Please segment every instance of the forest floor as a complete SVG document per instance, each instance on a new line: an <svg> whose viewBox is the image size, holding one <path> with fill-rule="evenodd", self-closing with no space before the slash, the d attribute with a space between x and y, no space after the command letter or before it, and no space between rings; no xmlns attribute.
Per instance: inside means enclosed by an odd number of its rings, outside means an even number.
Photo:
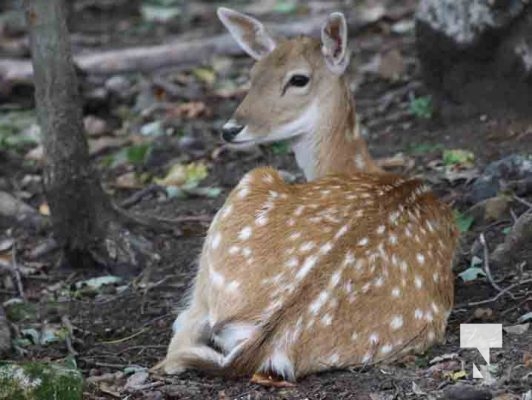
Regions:
<svg viewBox="0 0 532 400"><path fill-rule="evenodd" d="M492 268L493 279L503 288L516 285L510 292L502 293L483 274L488 259L484 256L501 244L519 216L532 210L532 193L505 190L497 185L520 180L525 169L531 174L532 119L498 110L479 111L440 96L432 95L422 83L415 51L412 1L393 2L377 20L351 35L352 64L348 74L372 155L379 159L395 157L395 172L423 178L455 210L462 234L455 265L455 307L449 321L446 344L435 346L425 354L409 357L397 364L315 374L298 381L294 388L272 389L250 384L247 379L226 380L189 372L179 376L145 376L144 371L162 359L171 336L171 325L193 278L208 223L243 174L258 165L273 165L299 181L303 180L287 147L281 143L248 153L236 153L224 149L219 139L219 127L229 118L244 94L251 60L245 57L217 57L204 64L183 69L105 77L83 76L82 81L85 121L94 164L98 166L106 190L119 205L126 200L129 211L157 216L167 220L196 215L205 221L177 223L174 232L162 233L152 229L138 228L153 244L161 261L145 271L80 271L61 262L58 250L38 251L51 242L51 229L29 230L0 218L0 259L10 263L15 257L22 279L24 300L16 300L21 294L10 276L0 276L0 299L5 305L14 335L14 348L9 360L61 360L71 355L86 379L85 398L172 399L314 399L483 398L483 390L500 399L520 399L532 386L532 330L527 325L532 319L532 285L518 285L532 276L531 265L515 264ZM35 119L28 91L21 90L1 105L0 128L14 123L13 138L25 135L21 140L0 140L0 190L10 192L47 216L48 211L42 189L40 144L31 140ZM223 32L209 5L206 13L182 25L138 24L138 17L128 11L104 11L97 7L80 10L72 28L75 51L162 42L192 25L207 35ZM460 349L460 323L503 323L503 349L491 349L491 382L472 378L472 364L485 365L476 349ZM195 188L185 191L166 188L169 169L194 163L180 179ZM304 12L279 9L281 14L265 14L264 20L305 18ZM478 182L492 170L500 171L491 188ZM163 190L147 191L143 198L130 197L151 184L158 184ZM85 280L97 277L92 289ZM470 388L470 397L458 397ZM380 318L377 311L367 318Z"/></svg>

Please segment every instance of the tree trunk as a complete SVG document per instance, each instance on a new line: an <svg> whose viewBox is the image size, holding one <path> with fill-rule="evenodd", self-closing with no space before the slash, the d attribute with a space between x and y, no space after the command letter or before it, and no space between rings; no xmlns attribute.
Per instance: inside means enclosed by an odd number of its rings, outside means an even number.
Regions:
<svg viewBox="0 0 532 400"><path fill-rule="evenodd" d="M90 254L95 244L101 241L104 236L107 210L111 210L111 205L102 189L96 174L91 166L87 143L84 137L77 78L73 66L66 24L64 0L28 0L26 9L29 28L33 67L35 72L36 101L38 117L43 134L43 145L45 154L44 179L45 192L50 208L54 233L58 241L63 248L68 261L75 266L88 266L92 261Z"/></svg>
<svg viewBox="0 0 532 400"><path fill-rule="evenodd" d="M26 13L29 26L36 99L38 118L42 131L45 157L44 176L45 193L49 204L54 234L69 264L74 267L85 267L123 265L140 265L144 259L138 256L149 254L149 244L140 237L135 237L124 226L124 222L132 220L115 208L101 187L98 175L91 165L87 143L84 136L78 84L71 56L64 4L64 0L26 0Z"/></svg>

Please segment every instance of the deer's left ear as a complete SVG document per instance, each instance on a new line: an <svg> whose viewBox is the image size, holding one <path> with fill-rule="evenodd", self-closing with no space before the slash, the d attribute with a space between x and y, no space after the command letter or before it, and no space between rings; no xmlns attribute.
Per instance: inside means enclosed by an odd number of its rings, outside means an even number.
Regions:
<svg viewBox="0 0 532 400"><path fill-rule="evenodd" d="M220 7L217 11L218 17L243 50L256 60L259 60L275 49L276 45L276 41L271 37L262 23L254 18L231 9Z"/></svg>
<svg viewBox="0 0 532 400"><path fill-rule="evenodd" d="M344 73L349 63L349 55L347 49L347 25L345 17L342 13L336 12L329 15L327 20L322 29L321 35L322 43L322 53L328 68L335 74L340 75Z"/></svg>

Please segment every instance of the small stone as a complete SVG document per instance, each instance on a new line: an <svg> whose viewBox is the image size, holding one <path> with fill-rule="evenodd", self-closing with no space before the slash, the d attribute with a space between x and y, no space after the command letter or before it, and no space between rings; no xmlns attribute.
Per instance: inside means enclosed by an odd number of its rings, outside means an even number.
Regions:
<svg viewBox="0 0 532 400"><path fill-rule="evenodd" d="M94 116L90 115L86 117L83 120L85 132L90 136L100 136L107 133L108 129L107 124L104 120Z"/></svg>
<svg viewBox="0 0 532 400"><path fill-rule="evenodd" d="M114 76L110 78L105 82L105 88L110 92L121 96L125 94L124 93L128 91L131 85L128 79L122 76Z"/></svg>
<svg viewBox="0 0 532 400"><path fill-rule="evenodd" d="M447 387L444 391L444 400L491 400L493 396L489 390L468 385L464 384L457 384Z"/></svg>

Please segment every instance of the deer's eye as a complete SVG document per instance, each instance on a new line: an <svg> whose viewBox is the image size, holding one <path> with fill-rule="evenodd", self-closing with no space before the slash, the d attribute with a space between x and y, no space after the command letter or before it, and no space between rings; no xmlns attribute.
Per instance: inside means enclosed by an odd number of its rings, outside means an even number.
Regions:
<svg viewBox="0 0 532 400"><path fill-rule="evenodd" d="M290 86L301 87L303 87L307 85L310 79L310 78L304 75L303 75L298 74L291 77L289 83Z"/></svg>

